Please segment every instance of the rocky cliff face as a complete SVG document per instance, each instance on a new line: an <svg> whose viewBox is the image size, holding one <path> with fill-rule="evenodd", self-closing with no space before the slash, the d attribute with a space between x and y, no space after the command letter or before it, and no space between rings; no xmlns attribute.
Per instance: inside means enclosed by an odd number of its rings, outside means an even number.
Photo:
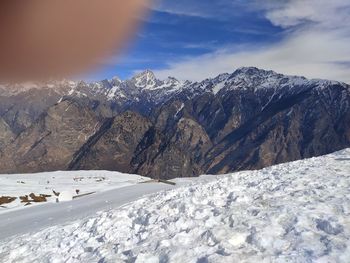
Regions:
<svg viewBox="0 0 350 263"><path fill-rule="evenodd" d="M98 129L100 122L93 113L76 102L66 100L52 106L44 113L27 129L18 135L15 140L2 150L0 165L1 172L30 172L49 171L67 169L74 155L84 144Z"/></svg>
<svg viewBox="0 0 350 263"><path fill-rule="evenodd" d="M15 137L15 136L11 129L7 123L3 118L0 118L0 149L1 149L5 148L8 144L12 143Z"/></svg>
<svg viewBox="0 0 350 263"><path fill-rule="evenodd" d="M70 168L71 169L89 170L90 169L100 169L115 170L123 172L131 172L132 170L131 161L137 147L145 135L145 134L150 128L152 124L149 120L137 113L131 112L128 111L116 117L105 120L109 124L103 128L100 132L99 138L85 148L82 147L81 158L74 163Z"/></svg>
<svg viewBox="0 0 350 263"><path fill-rule="evenodd" d="M184 102L176 101L167 106L162 107L159 112L154 125L137 149L133 160L133 164L136 169L135 172L157 178L162 178L167 179L176 177L195 176L202 172L200 162L203 158L205 153L212 147L212 143L204 128L197 122L195 118L186 112Z"/></svg>
<svg viewBox="0 0 350 263"><path fill-rule="evenodd" d="M254 68L241 68L230 74L222 74L215 78L196 83L182 82L172 78L162 81L157 79L152 72L146 71L129 80L122 81L117 78L94 83L64 81L30 87L1 87L0 128L0 172L31 172L63 169L106 169L139 174L157 178L168 178L194 176L204 173L219 174L245 169L254 169L292 160L321 155L350 146L350 86L340 82L321 80L309 80L302 77L288 76Z"/></svg>

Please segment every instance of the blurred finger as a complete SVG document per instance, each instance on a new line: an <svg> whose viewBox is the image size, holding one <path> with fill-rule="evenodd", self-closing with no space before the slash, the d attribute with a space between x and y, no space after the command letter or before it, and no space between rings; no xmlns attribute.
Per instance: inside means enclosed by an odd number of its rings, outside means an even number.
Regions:
<svg viewBox="0 0 350 263"><path fill-rule="evenodd" d="M120 49L125 41L131 36L135 29L138 20L145 10L147 0L52 0L48 1L42 0L13 0L0 2L0 80L31 80L65 76L79 73L90 68L100 62L103 58Z"/></svg>

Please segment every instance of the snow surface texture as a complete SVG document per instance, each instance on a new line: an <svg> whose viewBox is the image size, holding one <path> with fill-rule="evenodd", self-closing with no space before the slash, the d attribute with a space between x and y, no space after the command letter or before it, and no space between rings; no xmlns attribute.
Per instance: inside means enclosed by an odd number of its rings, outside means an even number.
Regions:
<svg viewBox="0 0 350 263"><path fill-rule="evenodd" d="M29 234L8 240L3 240L0 244L0 262L164 262L345 262L349 262L350 250L350 148L330 155L275 166L257 171L241 172L223 176L206 176L190 185L151 195L117 209L101 212L91 217L65 225L61 225L43 230L35 234Z"/></svg>
<svg viewBox="0 0 350 263"><path fill-rule="evenodd" d="M56 202L56 197L53 193L53 190L57 192L65 191L77 195L77 194L82 195L93 192L100 192L132 185L149 180L148 178L137 175L118 173L120 172L98 171L59 171L57 172L49 172L30 174L6 174L0 175L0 196L8 196L17 197L15 201L0 207L0 214L6 212L13 210L13 208L24 208L24 205L18 197L26 195L33 193L37 195L42 194L47 194L52 196L47 198L48 202ZM32 205L37 205L43 203L32 203ZM79 190L78 194L75 190ZM27 209L29 206L25 206Z"/></svg>
<svg viewBox="0 0 350 263"><path fill-rule="evenodd" d="M55 203L46 203L39 206L31 206L27 209L12 209L5 213L0 214L0 239L4 240L12 237L29 233L34 233L47 228L58 225L62 225L84 218L90 217L100 211L105 211L115 209L133 201L137 200L145 195L155 193L164 190L169 190L184 184L178 184L174 186L168 184L158 183L142 183L101 192L74 199L71 201Z"/></svg>

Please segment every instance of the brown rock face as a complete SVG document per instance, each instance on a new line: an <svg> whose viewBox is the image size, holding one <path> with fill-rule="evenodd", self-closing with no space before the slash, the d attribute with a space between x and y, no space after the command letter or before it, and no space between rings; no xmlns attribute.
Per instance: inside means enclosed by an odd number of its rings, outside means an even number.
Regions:
<svg viewBox="0 0 350 263"><path fill-rule="evenodd" d="M344 96L345 88L338 86L332 86L321 94L314 88L271 103L261 111L254 117L248 120L230 133L225 137L207 153L205 163L206 170L210 173L223 173L245 169L256 169L280 163L321 155L344 148L345 145L349 145L349 138L347 134L350 128L350 123L347 121L350 114L350 109L344 106L350 98L349 95ZM328 100L331 96L334 103L339 106L331 108Z"/></svg>
<svg viewBox="0 0 350 263"><path fill-rule="evenodd" d="M62 169L66 169L73 156L82 146L98 129L99 123L93 113L85 108L81 107L78 103L66 100L49 108L45 114L41 115L35 123L19 135L14 142L4 149L0 164L0 168L2 172L33 172L57 170Z"/></svg>
<svg viewBox="0 0 350 263"><path fill-rule="evenodd" d="M62 81L60 82L54 82L50 84L41 84L11 85L0 87L0 114L9 126L13 133L17 135L32 125L39 117L42 114L50 107L54 105L62 96L70 90L68 83Z"/></svg>
<svg viewBox="0 0 350 263"><path fill-rule="evenodd" d="M202 171L199 163L203 157L203 155L212 145L210 138L202 127L195 121L184 117L183 117L178 120L174 131L169 131L169 134L163 134L154 130L149 133L140 148L135 157L132 163L137 167L135 172L155 178L168 179L178 177L191 177L200 174Z"/></svg>
<svg viewBox="0 0 350 263"><path fill-rule="evenodd" d="M149 120L137 113L131 112L126 112L116 117L109 120L110 125L105 127L105 129L100 131L102 134L98 141L86 148L86 152L82 152L82 156L79 162L77 162L71 169L101 169L114 170L124 172L129 172L132 170L131 165L131 161L134 155L134 152L147 131L148 131L152 124Z"/></svg>
<svg viewBox="0 0 350 263"><path fill-rule="evenodd" d="M6 122L6 121L1 118L0 119L0 151L2 150L9 144L14 140L15 136L15 135L12 131L10 127Z"/></svg>

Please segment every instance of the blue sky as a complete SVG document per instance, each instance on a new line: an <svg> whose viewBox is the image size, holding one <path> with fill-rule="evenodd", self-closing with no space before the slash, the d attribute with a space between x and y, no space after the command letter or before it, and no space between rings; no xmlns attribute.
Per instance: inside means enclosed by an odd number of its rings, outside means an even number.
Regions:
<svg viewBox="0 0 350 263"><path fill-rule="evenodd" d="M161 78L172 76L182 79L199 80L216 75L223 72L231 72L242 66L256 66L261 68L272 69L281 73L301 75L316 78L330 78L350 82L350 51L348 47L350 38L350 4L348 0L283 0L279 1L269 0L262 1L252 0L165 0L152 3L148 17L143 18L142 25L133 41L130 42L122 53L103 62L99 69L89 74L88 78L92 80L110 78L116 75L123 79L128 78L137 72L146 69L151 69Z"/></svg>

